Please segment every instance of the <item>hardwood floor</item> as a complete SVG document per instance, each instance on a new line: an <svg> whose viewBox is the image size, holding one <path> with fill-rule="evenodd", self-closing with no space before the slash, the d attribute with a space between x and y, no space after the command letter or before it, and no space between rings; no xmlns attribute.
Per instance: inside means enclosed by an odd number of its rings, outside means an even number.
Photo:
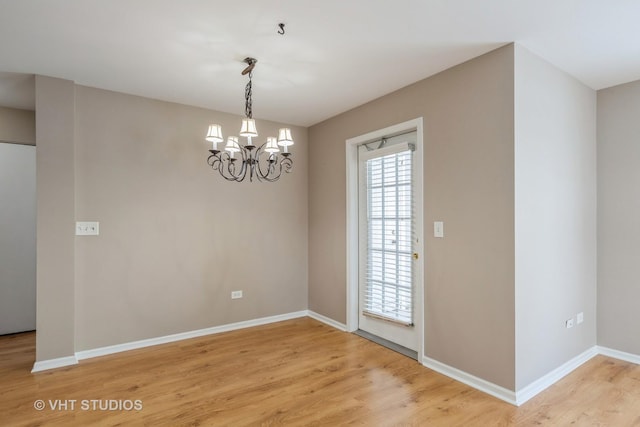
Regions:
<svg viewBox="0 0 640 427"><path fill-rule="evenodd" d="M352 334L344 333L308 318L289 321L147 348L81 361L79 365L33 374L29 373L34 361L35 333L0 337L0 426L77 425L230 426L261 425L468 426L531 426L535 425L622 426L640 426L640 366L601 356L596 357L532 400L517 408L421 366L415 361ZM34 407L34 401L42 399L46 408L38 412ZM66 410L50 407L60 401L67 401ZM109 405L120 405L109 411ZM139 404L140 408L126 409Z"/></svg>

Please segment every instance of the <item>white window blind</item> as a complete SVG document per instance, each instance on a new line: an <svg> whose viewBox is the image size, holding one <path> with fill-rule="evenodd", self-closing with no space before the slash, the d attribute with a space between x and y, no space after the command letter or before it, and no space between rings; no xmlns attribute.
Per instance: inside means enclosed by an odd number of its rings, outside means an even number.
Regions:
<svg viewBox="0 0 640 427"><path fill-rule="evenodd" d="M413 179L412 162L413 144L402 143L366 153L364 159L364 178L360 185L366 185L366 275L364 279L363 314L407 325L413 325L413 273L412 269L413 241Z"/></svg>

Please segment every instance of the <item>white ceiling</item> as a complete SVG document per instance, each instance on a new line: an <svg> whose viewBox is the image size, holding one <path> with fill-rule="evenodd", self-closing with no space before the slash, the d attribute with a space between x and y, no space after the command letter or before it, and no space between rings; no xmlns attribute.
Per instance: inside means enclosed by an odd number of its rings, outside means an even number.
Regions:
<svg viewBox="0 0 640 427"><path fill-rule="evenodd" d="M0 0L0 72L41 74L69 79L81 84L240 114L244 113L243 57L254 56L259 60L254 73L253 109L255 117L308 126L510 42L517 42L596 89L640 79L640 0L205 0ZM20 76L4 73L0 75L0 104L22 108L33 107L33 92L12 101L4 88ZM279 21L286 24L284 37L277 33Z"/></svg>

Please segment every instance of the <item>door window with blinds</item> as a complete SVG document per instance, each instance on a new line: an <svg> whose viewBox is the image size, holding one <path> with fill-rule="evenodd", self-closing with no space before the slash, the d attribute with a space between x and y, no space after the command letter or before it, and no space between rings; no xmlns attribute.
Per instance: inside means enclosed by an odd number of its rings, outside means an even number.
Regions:
<svg viewBox="0 0 640 427"><path fill-rule="evenodd" d="M413 326L414 297L413 276L413 245L414 239L413 208L413 157L414 145L411 141L411 136L402 135L365 145L359 148L360 226L360 307L362 315L381 319L407 326Z"/></svg>

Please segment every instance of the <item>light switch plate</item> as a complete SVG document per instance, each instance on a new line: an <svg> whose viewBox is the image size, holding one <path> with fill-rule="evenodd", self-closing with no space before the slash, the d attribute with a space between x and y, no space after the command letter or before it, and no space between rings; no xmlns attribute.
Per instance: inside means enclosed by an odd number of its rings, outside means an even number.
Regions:
<svg viewBox="0 0 640 427"><path fill-rule="evenodd" d="M434 237L439 238L443 238L444 236L443 222L441 221L435 221L434 224Z"/></svg>
<svg viewBox="0 0 640 427"><path fill-rule="evenodd" d="M85 235L99 235L99 222L76 222L76 235L80 236Z"/></svg>

